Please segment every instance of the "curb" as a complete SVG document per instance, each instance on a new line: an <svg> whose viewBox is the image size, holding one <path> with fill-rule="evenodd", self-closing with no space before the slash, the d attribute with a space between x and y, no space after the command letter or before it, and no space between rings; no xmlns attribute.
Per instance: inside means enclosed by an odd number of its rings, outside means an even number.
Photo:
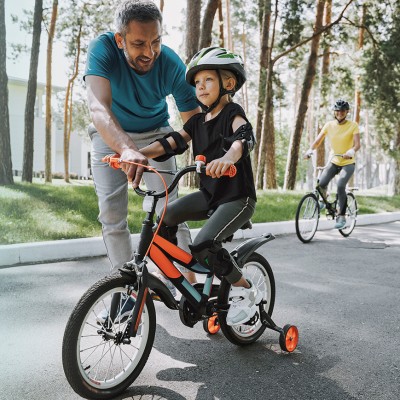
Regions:
<svg viewBox="0 0 400 400"><path fill-rule="evenodd" d="M102 237L64 240L52 241L6 245L0 245L0 267L59 261L102 256L106 256L106 249ZM255 237L265 233L271 233L275 235L291 234L295 232L295 225L294 221L285 221L281 222L261 223L254 224L251 230L240 231L235 234L234 238L239 239ZM357 216L357 226L385 223L400 221L400 212L393 212L389 213L369 214ZM322 219L319 222L318 230L328 230L333 228L334 221ZM131 236L133 241L138 240L139 234L132 234ZM191 232L194 239L199 229L193 229Z"/></svg>

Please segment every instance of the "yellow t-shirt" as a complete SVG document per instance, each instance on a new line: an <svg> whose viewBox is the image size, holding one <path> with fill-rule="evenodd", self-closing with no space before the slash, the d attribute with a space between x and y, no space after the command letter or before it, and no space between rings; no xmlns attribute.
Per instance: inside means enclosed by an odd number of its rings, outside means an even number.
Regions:
<svg viewBox="0 0 400 400"><path fill-rule="evenodd" d="M347 120L344 124L340 124L335 120L326 123L320 132L324 134L324 137L328 137L331 147L331 155L336 154L343 154L353 147L354 143L354 135L359 133L359 128L357 123L352 121ZM354 157L350 159L345 159L341 157L334 157L332 161L335 165L342 166L355 163L355 159Z"/></svg>

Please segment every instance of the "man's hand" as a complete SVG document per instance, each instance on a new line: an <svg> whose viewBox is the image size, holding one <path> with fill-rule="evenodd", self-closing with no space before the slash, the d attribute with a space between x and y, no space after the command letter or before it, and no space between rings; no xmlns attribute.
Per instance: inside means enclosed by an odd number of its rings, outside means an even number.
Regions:
<svg viewBox="0 0 400 400"><path fill-rule="evenodd" d="M131 183L134 189L138 187L139 185L144 171L144 167L134 164L125 163L121 163L121 168L127 176L128 182ZM130 161L136 163L144 165L148 165L148 160L140 151L131 149L125 149L121 154L121 159L126 161Z"/></svg>

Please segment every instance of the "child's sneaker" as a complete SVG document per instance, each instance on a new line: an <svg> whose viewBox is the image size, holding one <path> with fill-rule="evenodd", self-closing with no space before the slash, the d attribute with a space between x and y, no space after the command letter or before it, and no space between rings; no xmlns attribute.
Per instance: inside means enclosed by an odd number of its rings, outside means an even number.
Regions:
<svg viewBox="0 0 400 400"><path fill-rule="evenodd" d="M238 287L232 286L231 291L229 297L231 303L227 314L226 321L227 325L239 325L244 323L250 320L255 314L257 310L257 304L261 303L262 297L262 293L259 292L252 282L249 280L247 281L251 284L250 288Z"/></svg>

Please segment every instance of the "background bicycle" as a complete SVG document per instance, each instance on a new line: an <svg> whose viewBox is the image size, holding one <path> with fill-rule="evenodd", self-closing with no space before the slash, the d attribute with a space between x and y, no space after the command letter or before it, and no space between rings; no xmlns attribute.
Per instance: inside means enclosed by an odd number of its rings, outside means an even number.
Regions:
<svg viewBox="0 0 400 400"><path fill-rule="evenodd" d="M313 167L318 171L317 176L315 189L311 192L306 194L300 201L296 213L295 221L297 237L304 243L308 243L313 239L318 227L321 212L325 212L327 219L335 220L338 214L337 203L337 194L332 202L328 201L327 196L325 197L322 190L319 185L319 180L323 170L329 165L333 157L337 156L341 157L341 154L334 154L325 166L321 167L316 167L313 159ZM358 188L346 188L347 200L347 204L345 216L346 218L346 224L343 228L338 230L342 236L347 237L352 233L356 224L358 210L356 198L353 192Z"/></svg>
<svg viewBox="0 0 400 400"><path fill-rule="evenodd" d="M278 331L280 347L287 352L295 351L298 341L298 329L289 324L280 329L271 318L275 300L275 283L272 270L267 260L254 250L274 238L270 233L243 241L230 252L245 276L251 278L263 296L256 313L248 322L239 325L227 326L226 315L230 305L230 295L231 285L224 279L215 284L213 274L197 263L193 256L159 235L154 221L157 201L172 191L184 174L192 171L205 172L205 167L189 166L177 171L171 184L165 191L157 193L136 188L136 193L153 197L153 203L143 222L138 248L133 260L127 263L119 271L98 281L82 296L72 313L65 329L62 354L64 371L69 383L76 393L85 398L108 399L120 394L138 377L146 363L154 342L156 326L154 299L162 301L168 308L178 311L182 323L189 327L212 318L212 323L205 326L207 332L214 333L213 325L217 316L222 332L229 341L239 346L248 345L255 342L267 328ZM164 273L182 294L181 300L177 301L163 282L148 272L147 263L148 257ZM205 274L205 281L192 286L175 266L173 261L196 272ZM146 167L158 174L172 171L159 171ZM106 317L101 316L106 309Z"/></svg>

